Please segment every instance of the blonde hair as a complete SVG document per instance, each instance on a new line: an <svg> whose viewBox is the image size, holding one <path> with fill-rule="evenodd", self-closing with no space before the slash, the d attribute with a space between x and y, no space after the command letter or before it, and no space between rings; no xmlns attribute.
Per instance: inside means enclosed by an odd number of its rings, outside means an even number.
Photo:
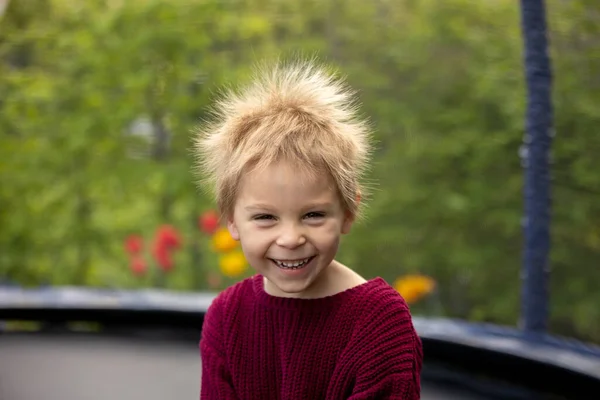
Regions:
<svg viewBox="0 0 600 400"><path fill-rule="evenodd" d="M365 121L358 118L354 92L341 80L312 61L298 61L290 64L277 63L272 68L259 68L251 84L239 91L229 90L215 104L213 111L214 119L198 127L194 141L197 171L201 177L201 185L208 184L216 198L217 205L222 215L232 215L240 179L248 169L266 167L279 160L285 160L310 173L327 173L334 183L344 208L354 217L360 217L359 209L364 202L366 187L360 182L367 169L371 151L370 132Z"/></svg>

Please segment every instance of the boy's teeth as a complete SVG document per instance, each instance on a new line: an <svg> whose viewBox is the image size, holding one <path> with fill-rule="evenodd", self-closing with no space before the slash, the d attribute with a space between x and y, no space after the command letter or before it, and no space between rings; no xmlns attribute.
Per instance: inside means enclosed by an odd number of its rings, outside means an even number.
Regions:
<svg viewBox="0 0 600 400"><path fill-rule="evenodd" d="M287 268L296 269L301 267L305 265L310 259L311 258L306 258L306 259L288 262L278 261L280 260L274 260L280 267Z"/></svg>

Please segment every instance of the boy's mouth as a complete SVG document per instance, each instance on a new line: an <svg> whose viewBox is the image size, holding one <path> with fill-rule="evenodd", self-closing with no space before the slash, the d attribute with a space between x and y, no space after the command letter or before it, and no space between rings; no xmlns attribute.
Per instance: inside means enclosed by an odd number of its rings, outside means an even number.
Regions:
<svg viewBox="0 0 600 400"><path fill-rule="evenodd" d="M289 270L300 269L304 267L309 263L316 257L312 256L307 258L295 260L283 260L269 259L272 261L280 268Z"/></svg>

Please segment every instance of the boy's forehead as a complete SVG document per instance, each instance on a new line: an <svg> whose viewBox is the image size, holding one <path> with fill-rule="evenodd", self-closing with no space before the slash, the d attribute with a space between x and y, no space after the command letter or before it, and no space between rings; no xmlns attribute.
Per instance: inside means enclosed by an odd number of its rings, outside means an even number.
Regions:
<svg viewBox="0 0 600 400"><path fill-rule="evenodd" d="M284 184L288 185L291 183L297 186L316 187L314 186L334 188L335 185L330 174L321 168L283 160L266 165L256 166L243 172L240 181L241 185L256 183L269 184Z"/></svg>
<svg viewBox="0 0 600 400"><path fill-rule="evenodd" d="M325 204L326 203L337 202L337 191L333 182L325 173L311 173L281 165L274 165L268 168L248 172L241 177L238 195L238 199L244 203L244 207L255 205L261 206L286 203L297 205L303 203Z"/></svg>

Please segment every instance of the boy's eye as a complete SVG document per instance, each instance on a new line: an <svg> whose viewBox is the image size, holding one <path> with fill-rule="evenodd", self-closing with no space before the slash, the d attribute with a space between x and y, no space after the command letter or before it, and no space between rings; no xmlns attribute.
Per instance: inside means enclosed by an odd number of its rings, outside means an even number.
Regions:
<svg viewBox="0 0 600 400"><path fill-rule="evenodd" d="M269 220L275 218L271 215L267 214L262 214L254 217L255 220Z"/></svg>
<svg viewBox="0 0 600 400"><path fill-rule="evenodd" d="M319 218L323 218L326 214L322 212L310 212L305 215L305 218L312 219ZM272 215L268 214L261 214L253 217L254 220L273 220L276 218Z"/></svg>
<svg viewBox="0 0 600 400"><path fill-rule="evenodd" d="M309 218L313 219L316 218L323 218L325 214L322 212L310 212L306 214L306 217Z"/></svg>

